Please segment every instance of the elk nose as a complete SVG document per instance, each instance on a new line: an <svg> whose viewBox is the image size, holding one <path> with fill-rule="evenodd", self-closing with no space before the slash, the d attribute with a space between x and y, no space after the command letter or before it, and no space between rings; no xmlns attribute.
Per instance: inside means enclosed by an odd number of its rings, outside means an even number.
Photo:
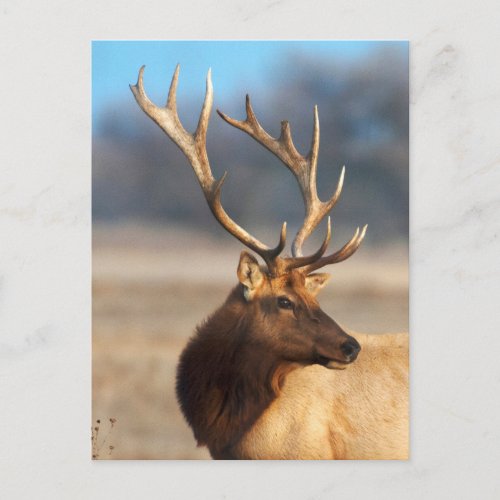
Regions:
<svg viewBox="0 0 500 500"><path fill-rule="evenodd" d="M361 347L357 341L353 338L352 338L344 342L341 346L341 350L344 355L348 358L348 361L354 361L356 358L358 354L361 349Z"/></svg>

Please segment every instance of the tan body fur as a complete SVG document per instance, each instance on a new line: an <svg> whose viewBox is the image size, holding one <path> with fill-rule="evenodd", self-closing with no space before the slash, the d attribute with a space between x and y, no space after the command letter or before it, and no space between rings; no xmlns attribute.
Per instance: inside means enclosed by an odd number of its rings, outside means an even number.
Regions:
<svg viewBox="0 0 500 500"><path fill-rule="evenodd" d="M383 334L379 335L353 334L362 347L357 360L345 369L330 369L317 365L299 366L287 376L279 396L270 405L236 447L235 454L244 459L407 459L409 440L408 417L408 334Z"/></svg>

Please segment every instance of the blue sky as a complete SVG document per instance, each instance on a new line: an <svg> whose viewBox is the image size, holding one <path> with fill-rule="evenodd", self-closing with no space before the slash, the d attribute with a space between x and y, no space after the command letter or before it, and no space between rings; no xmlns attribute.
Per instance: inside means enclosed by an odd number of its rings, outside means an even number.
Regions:
<svg viewBox="0 0 500 500"><path fill-rule="evenodd" d="M273 75L273 69L292 52L313 56L353 62L386 45L397 46L406 51L408 47L408 42L326 41L217 41L93 41L92 46L92 109L94 118L98 120L99 111L112 102L132 98L127 84L136 82L138 70L144 64L146 65L145 82L148 94L158 103L163 103L166 97L171 76L177 63L181 63L181 72L178 92L179 96L196 94L202 100L206 71L211 67L215 91L220 95L237 92L244 93L250 89L255 90L266 84Z"/></svg>

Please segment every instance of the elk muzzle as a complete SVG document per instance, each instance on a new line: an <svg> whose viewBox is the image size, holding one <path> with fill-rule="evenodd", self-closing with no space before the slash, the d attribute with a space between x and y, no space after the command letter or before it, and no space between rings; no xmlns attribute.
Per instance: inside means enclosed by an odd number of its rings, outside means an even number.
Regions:
<svg viewBox="0 0 500 500"><path fill-rule="evenodd" d="M338 324L324 313L320 315L322 322L326 327L316 338L315 346L316 358L315 362L329 368L344 368L349 364L355 361L362 347L355 338L345 332Z"/></svg>
<svg viewBox="0 0 500 500"><path fill-rule="evenodd" d="M345 356L347 363L353 362L357 357L361 349L360 344L354 338L350 337L349 339L342 344L340 349Z"/></svg>

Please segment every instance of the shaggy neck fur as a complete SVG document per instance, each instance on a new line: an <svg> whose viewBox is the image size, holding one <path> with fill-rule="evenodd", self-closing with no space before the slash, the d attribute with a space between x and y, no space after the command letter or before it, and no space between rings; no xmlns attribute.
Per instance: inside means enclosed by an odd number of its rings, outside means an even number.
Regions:
<svg viewBox="0 0 500 500"><path fill-rule="evenodd" d="M177 371L177 396L184 415L192 429L199 445L206 445L215 459L233 459L231 450L276 397L287 373L296 366L281 360L266 347L252 339L251 315L246 313L248 306L244 300L242 287L240 285L232 291L224 305L220 308L199 327L182 354Z"/></svg>

